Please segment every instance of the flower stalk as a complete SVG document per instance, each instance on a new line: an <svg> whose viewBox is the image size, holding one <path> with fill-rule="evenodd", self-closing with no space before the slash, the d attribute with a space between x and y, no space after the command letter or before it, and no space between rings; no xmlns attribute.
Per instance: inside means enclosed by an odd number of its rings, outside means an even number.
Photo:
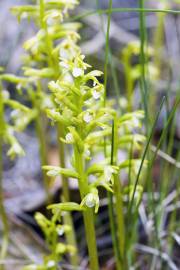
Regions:
<svg viewBox="0 0 180 270"><path fill-rule="evenodd" d="M96 241L96 237L94 223L94 217L93 210L89 208L85 211L83 211L83 216L85 228L86 242L87 242L89 258L90 265L90 269L93 270L98 270L99 268L98 257ZM75 155L75 167L79 175L79 188L81 197L81 201L89 192L88 180L87 180L85 172L83 155L82 154L76 146L75 147L74 151Z"/></svg>
<svg viewBox="0 0 180 270"><path fill-rule="evenodd" d="M27 66L25 69L24 75L30 80L30 83L35 84L36 91L32 95L32 91L29 95L34 107L38 112L35 118L36 131L40 146L40 154L42 167L43 166L48 163L48 147L44 123L41 119L45 117L44 111L50 106L51 108L55 106L51 101L51 97L47 94L45 81L57 80L61 71L59 64L59 47L62 41L57 39L59 34L64 39L68 38L70 32L72 35L71 26L66 29L65 22L63 24L64 16L68 15L68 9L72 9L77 3L77 1L62 1L62 3L57 2L49 3L43 0L38 0L36 5L28 6L21 6L15 7L11 10L18 16L20 20L22 15L26 15L30 18L35 18L39 28L36 35L24 43L24 47L27 52ZM59 139L64 129L62 124L58 123L57 130L57 142L59 154L59 163L61 167L65 166L65 153L63 144ZM72 218L70 213L68 213L63 217L66 219L65 223L72 227L72 230L67 233L66 236L67 243L77 247L77 243L76 243L73 223ZM70 196L69 191L68 179L62 175L62 201L69 201ZM47 175L43 172L43 177L44 185L48 200L49 200L50 194ZM78 256L74 252L71 257L71 261L74 266L78 266Z"/></svg>

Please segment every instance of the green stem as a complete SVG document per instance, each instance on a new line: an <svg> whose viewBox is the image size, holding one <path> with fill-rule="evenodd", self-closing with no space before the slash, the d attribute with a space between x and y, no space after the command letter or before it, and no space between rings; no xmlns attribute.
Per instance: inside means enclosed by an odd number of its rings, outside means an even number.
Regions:
<svg viewBox="0 0 180 270"><path fill-rule="evenodd" d="M115 219L114 208L113 197L112 193L108 192L108 210L110 223L110 227L112 239L112 241L114 252L116 262L116 266L117 270L121 270L121 259L119 245L117 235L117 231ZM112 130L111 147L111 165L113 165L114 155L114 123L113 121Z"/></svg>
<svg viewBox="0 0 180 270"><path fill-rule="evenodd" d="M146 132L148 135L148 123L149 119L148 112L148 103L147 105L148 99L148 92L146 78L146 66L145 68L146 61L145 44L147 40L146 31L145 16L144 12L142 12L139 14L140 32L140 39L141 43L140 50L140 59L141 71L140 84L141 96L143 103L145 112L145 116ZM144 0L139 0L139 7L142 9L144 9Z"/></svg>
<svg viewBox="0 0 180 270"><path fill-rule="evenodd" d="M71 229L70 231L66 233L66 240L68 244L73 246L78 250L77 242L76 239L74 226L71 214L70 212L65 212L67 213L63 216L64 224L65 224L69 225ZM58 125L57 128L57 136L59 155L59 159L60 167L65 168L65 153L64 144L62 143L61 142L59 138L63 136L63 127L62 125ZM63 201L66 202L70 201L70 194L69 190L68 179L64 176L62 174L62 191ZM73 266L78 266L79 260L77 253L73 255L71 255L70 259Z"/></svg>
<svg viewBox="0 0 180 270"><path fill-rule="evenodd" d="M118 175L115 175L114 178L114 189L115 205L117 224L117 230L118 240L120 247L121 260L123 263L125 256L125 252L124 248L125 244L125 229L124 222L123 207L122 190L121 183L119 178Z"/></svg>
<svg viewBox="0 0 180 270"><path fill-rule="evenodd" d="M109 37L110 29L111 17L111 13L109 13L108 16L107 26L106 39L105 56L104 73L104 107L106 104L107 88L107 81L108 77L107 74L108 68L109 52ZM112 0L109 0L109 8L111 11L112 7Z"/></svg>
<svg viewBox="0 0 180 270"><path fill-rule="evenodd" d="M113 197L111 193L109 191L108 193L108 211L110 223L110 227L112 240L113 247L116 263L116 268L117 270L121 270L121 260L119 248L117 236L116 231L116 226L115 221L114 210Z"/></svg>
<svg viewBox="0 0 180 270"><path fill-rule="evenodd" d="M98 256L96 242L96 236L94 224L94 219L93 210L90 208L83 212L84 223L85 225L85 230L86 238L88 249L90 265L90 269L93 270L97 270L99 269ZM83 155L75 145L74 149L75 159L75 163L76 171L78 172L79 176L79 187L81 198L81 200L87 195L89 191L88 182L84 169L84 162Z"/></svg>
<svg viewBox="0 0 180 270"><path fill-rule="evenodd" d="M125 244L125 228L124 223L123 204L123 194L122 189L121 182L117 173L114 176L114 190L115 204L116 216L117 228L117 232L118 240L120 248L121 265L121 269L125 269L125 257L126 259L125 252L125 248L124 250ZM117 118L115 118L114 121L114 140L113 147L114 145L113 156L112 165L116 165L118 148L118 133Z"/></svg>
<svg viewBox="0 0 180 270"><path fill-rule="evenodd" d="M120 95L120 86L119 84L116 70L114 60L112 53L111 48L109 48L109 61L111 69L113 81L114 88L116 97L117 97L118 101L119 111L121 112ZM101 28L104 35L105 37L106 35L104 27L104 22L103 17L100 13L99 15L101 22ZM99 0L96 0L97 11L99 8Z"/></svg>
<svg viewBox="0 0 180 270"><path fill-rule="evenodd" d="M2 86L0 81L0 214L3 226L3 236L1 249L0 254L0 259L5 259L7 253L9 238L9 231L8 220L4 204L3 185L3 133L5 128L4 123L4 109L2 93ZM0 269L3 270L3 266L0 266Z"/></svg>
<svg viewBox="0 0 180 270"><path fill-rule="evenodd" d="M157 79L156 77L157 81L161 75L162 61L162 49L163 45L164 29L164 22L166 15L165 13L158 13L157 16L157 25L155 30L154 39L154 63L159 73ZM156 106L156 101L157 101L155 89L152 89L152 93L150 96L150 108L152 108Z"/></svg>
<svg viewBox="0 0 180 270"><path fill-rule="evenodd" d="M117 270L121 270L120 257L118 243L116 232L116 226L114 217L113 202L113 197L111 193L109 191L108 193L108 208L110 223L111 232L113 245L114 252L116 260L116 264ZM108 69L109 51L109 37L110 29L111 17L111 13L109 13L108 16L107 25L106 38L105 55L104 74L104 108L106 104L107 88L107 82L108 78L107 73ZM104 138L104 150L105 158L107 154L106 147L106 141ZM109 0L109 10L113 9L112 8L113 1L111 0Z"/></svg>

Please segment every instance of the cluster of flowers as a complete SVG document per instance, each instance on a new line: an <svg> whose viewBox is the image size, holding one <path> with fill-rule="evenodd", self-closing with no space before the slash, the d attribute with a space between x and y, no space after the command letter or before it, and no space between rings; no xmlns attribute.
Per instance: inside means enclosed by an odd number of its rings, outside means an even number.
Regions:
<svg viewBox="0 0 180 270"><path fill-rule="evenodd" d="M53 107L53 103L47 92L47 88L43 82L47 83L47 81L58 78L61 68L58 63L59 51L62 41L62 39L67 38L71 39L75 42L80 38L76 31L80 28L80 24L75 22L71 23L63 21L68 17L69 10L74 9L79 2L75 0L58 0L54 1L46 0L42 0L36 2L38 4L21 6L16 6L11 9L13 14L17 16L18 20L27 19L32 20L37 24L38 30L36 34L25 42L23 46L26 52L23 58L23 71L24 77L8 76L5 79L17 84L17 90L25 89L33 105L38 113L42 112L48 107Z"/></svg>
<svg viewBox="0 0 180 270"><path fill-rule="evenodd" d="M72 168L68 169L52 166L43 166L47 170L49 176L56 176L62 174L71 177L79 179L80 177L76 162L76 149L83 158L84 173L88 179L88 189L80 205L84 207L95 207L96 214L99 206L98 187L101 186L112 192L113 179L113 175L119 173L120 168L128 167L129 163L125 161L119 164L116 160L117 166L110 165L110 153L112 126L112 122L115 117L118 118L119 140L118 145L122 148L131 144L133 139L134 147L139 147L141 142L146 138L139 134L132 134L132 129L136 128L141 126L141 120L143 117L143 111L138 111L126 114L120 117L117 114L116 110L109 106L104 107L104 88L97 78L102 75L102 72L95 70L88 72L85 71L91 66L84 62L85 56L81 54L80 48L70 40L66 39L60 46L60 64L62 72L58 80L49 82L49 88L52 93L57 109L47 109L48 116L55 122L60 122L65 128L65 138L60 138L63 143L72 145L73 153L71 162ZM97 163L95 156L99 152L103 152L104 142L105 138L108 155L104 160ZM137 168L139 165L139 159L132 161L131 165ZM58 204L54 205L58 209ZM71 203L69 209L71 211Z"/></svg>

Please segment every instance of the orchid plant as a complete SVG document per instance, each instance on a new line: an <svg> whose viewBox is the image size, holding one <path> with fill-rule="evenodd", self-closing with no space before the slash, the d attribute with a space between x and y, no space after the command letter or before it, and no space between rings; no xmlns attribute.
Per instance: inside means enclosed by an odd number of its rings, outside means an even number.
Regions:
<svg viewBox="0 0 180 270"><path fill-rule="evenodd" d="M72 54L73 45L71 41L66 42L66 46L60 55L60 64L62 71L57 81L53 81L49 83L49 87L56 105L56 109L47 109L47 114L53 122L57 122L63 125L65 134L60 140L65 144L71 145L72 149L71 168L66 168L51 166L45 166L43 167L51 177L61 175L77 179L81 198L80 204L66 203L68 210L82 210L83 214L91 269L95 270L99 269L96 242L96 237L94 225L94 212L98 213L99 203L98 187L102 186L108 191L114 193L116 201L116 209L118 214L117 221L118 225L120 242L124 245L122 239L124 224L122 224L123 220L123 191L118 176L121 169L130 166L130 161L128 160L118 163L118 152L120 148L128 148L133 140L135 148L140 148L140 143L145 140L144 136L137 134L132 134L132 129L141 126L141 121L144 112L140 111L126 114L120 117L114 109L110 106L104 107L104 86L99 82L98 78L103 73L97 70L87 71L90 66L84 61L85 56L81 54L80 49L75 47ZM114 163L110 162L111 152L112 121L114 121L116 128L115 150ZM101 162L97 162L96 156L99 152L103 153L104 145L104 141L106 141L106 154ZM64 204L64 203L61 203L50 206L55 214ZM139 164L139 160L131 160L131 166L135 169ZM123 257L124 250L121 251Z"/></svg>
<svg viewBox="0 0 180 270"><path fill-rule="evenodd" d="M58 265L61 260L63 255L67 253L72 254L76 253L77 252L74 246L69 245L62 243L64 242L59 242L59 238L63 236L66 232L66 234L70 232L71 228L67 225L62 225L61 222L60 218L59 213L57 213L50 219L47 218L42 214L38 212L35 214L35 218L38 224L42 230L45 236L47 245L49 249L50 253L48 256L45 256L42 263L37 265L38 264L31 264L24 267L23 270L47 270L49 269L54 270L58 269Z"/></svg>
<svg viewBox="0 0 180 270"><path fill-rule="evenodd" d="M37 24L39 29L35 36L24 43L26 54L24 58L24 73L21 78L6 73L3 78L16 84L18 89L26 89L28 96L32 103L32 109L27 109L29 118L19 122L22 117L21 111L26 108L21 104L13 117L15 122L25 126L30 120L34 119L40 144L41 160L44 172L51 178L61 175L63 182L63 195L62 202L48 206L52 211L52 218L48 219L38 212L35 218L45 234L50 253L44 260L42 265L30 265L25 267L26 270L37 269L57 269L63 254L70 251L72 265L78 265L77 248L70 211L79 211L83 214L90 266L91 270L99 270L98 253L96 243L96 233L94 223L94 213L98 214L100 202L99 193L99 187L103 187L107 192L111 193L115 200L111 202L114 209L117 232L118 250L117 269L125 269L126 248L126 223L124 198L128 195L129 201L135 199L135 204L132 210L137 211L142 195L143 190L141 185L138 186L135 198L133 198L133 181L125 188L120 178L121 170L130 168L134 177L140 164L140 160L127 158L123 161L119 159L119 153L123 149L129 152L133 144L133 150L140 150L145 137L135 131L141 127L141 121L144 116L143 111L138 111L121 115L114 109L113 102L109 101L104 102L105 90L103 85L98 78L103 75L101 71L95 70L87 70L92 67L85 61L85 57L77 43L80 37L77 32L80 27L79 23L65 21L69 9L73 9L79 2L75 0L39 0L37 4L13 7L12 11L20 20L24 18L33 19ZM42 122L45 112L50 120L57 125L58 137L57 141L59 148L60 166L49 166L47 159L47 145L44 126ZM68 178L73 178L78 184L80 195L79 203L70 201L68 182ZM64 158L68 144L71 149L72 153L70 162L71 166L67 166ZM59 233L62 229L66 236L67 244L59 243ZM48 193L48 180L45 175L45 186ZM63 225L58 223L63 216ZM102 156L98 162L98 155ZM10 102L14 107L16 103ZM47 83L50 91L47 91Z"/></svg>
<svg viewBox="0 0 180 270"><path fill-rule="evenodd" d="M31 110L25 106L14 100L10 96L9 92L3 88L4 75L0 73L0 215L2 220L3 230L3 237L1 249L0 254L0 258L3 259L5 258L7 252L9 236L8 221L6 211L4 204L3 187L3 145L8 145L9 147L7 154L12 160L17 156L22 156L25 154L23 149L16 137L16 133L23 131L32 119ZM5 109L8 107L11 111L9 122L5 116ZM21 116L21 118L18 117Z"/></svg>

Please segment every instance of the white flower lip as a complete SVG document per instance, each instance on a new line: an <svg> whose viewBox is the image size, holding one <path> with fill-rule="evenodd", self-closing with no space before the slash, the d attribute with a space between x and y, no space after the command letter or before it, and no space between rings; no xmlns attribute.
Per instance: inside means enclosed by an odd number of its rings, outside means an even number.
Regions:
<svg viewBox="0 0 180 270"><path fill-rule="evenodd" d="M138 127L139 125L139 121L135 116L133 119L133 123L135 127Z"/></svg>
<svg viewBox="0 0 180 270"><path fill-rule="evenodd" d="M99 99L101 94L99 93L101 92L97 92L95 89L92 94L94 99Z"/></svg>
<svg viewBox="0 0 180 270"><path fill-rule="evenodd" d="M86 198L86 206L90 208L91 208L95 206L95 202L94 195L91 193L89 193Z"/></svg>
<svg viewBox="0 0 180 270"><path fill-rule="evenodd" d="M72 73L75 78L83 75L83 69L76 67L74 69L73 67L73 72Z"/></svg>
<svg viewBox="0 0 180 270"><path fill-rule="evenodd" d="M68 49L67 51L67 49L61 48L59 52L60 57L67 59L69 59Z"/></svg>
<svg viewBox="0 0 180 270"><path fill-rule="evenodd" d="M47 267L50 268L52 267L55 266L55 261L51 260L49 262L48 260Z"/></svg>
<svg viewBox="0 0 180 270"><path fill-rule="evenodd" d="M54 18L48 18L47 20L47 24L50 26L52 26L54 22Z"/></svg>
<svg viewBox="0 0 180 270"><path fill-rule="evenodd" d="M90 123L93 117L92 116L89 112L86 112L84 115L83 119L86 123Z"/></svg>
<svg viewBox="0 0 180 270"><path fill-rule="evenodd" d="M19 153L21 151L21 147L16 143L14 143L13 148L16 153Z"/></svg>
<svg viewBox="0 0 180 270"><path fill-rule="evenodd" d="M2 92L3 96L3 100L4 99L6 100L10 98L10 95L8 91L4 89Z"/></svg>
<svg viewBox="0 0 180 270"><path fill-rule="evenodd" d="M57 231L59 236L61 236L65 233L64 232L63 228L59 228Z"/></svg>
<svg viewBox="0 0 180 270"><path fill-rule="evenodd" d="M15 109L10 113L12 114L10 114L12 118L16 118L16 117L20 116L21 113L19 109Z"/></svg>
<svg viewBox="0 0 180 270"><path fill-rule="evenodd" d="M65 137L66 141L70 143L73 142L73 136L70 132L68 133L67 133Z"/></svg>
<svg viewBox="0 0 180 270"><path fill-rule="evenodd" d="M65 68L68 69L69 67L68 63L62 62L60 62L60 66Z"/></svg>
<svg viewBox="0 0 180 270"><path fill-rule="evenodd" d="M89 149L87 149L85 150L85 154L88 158L90 155L91 154Z"/></svg>
<svg viewBox="0 0 180 270"><path fill-rule="evenodd" d="M113 173L115 173L115 171L111 166L107 166L106 168L105 166L104 173L105 180L109 182L111 179Z"/></svg>

